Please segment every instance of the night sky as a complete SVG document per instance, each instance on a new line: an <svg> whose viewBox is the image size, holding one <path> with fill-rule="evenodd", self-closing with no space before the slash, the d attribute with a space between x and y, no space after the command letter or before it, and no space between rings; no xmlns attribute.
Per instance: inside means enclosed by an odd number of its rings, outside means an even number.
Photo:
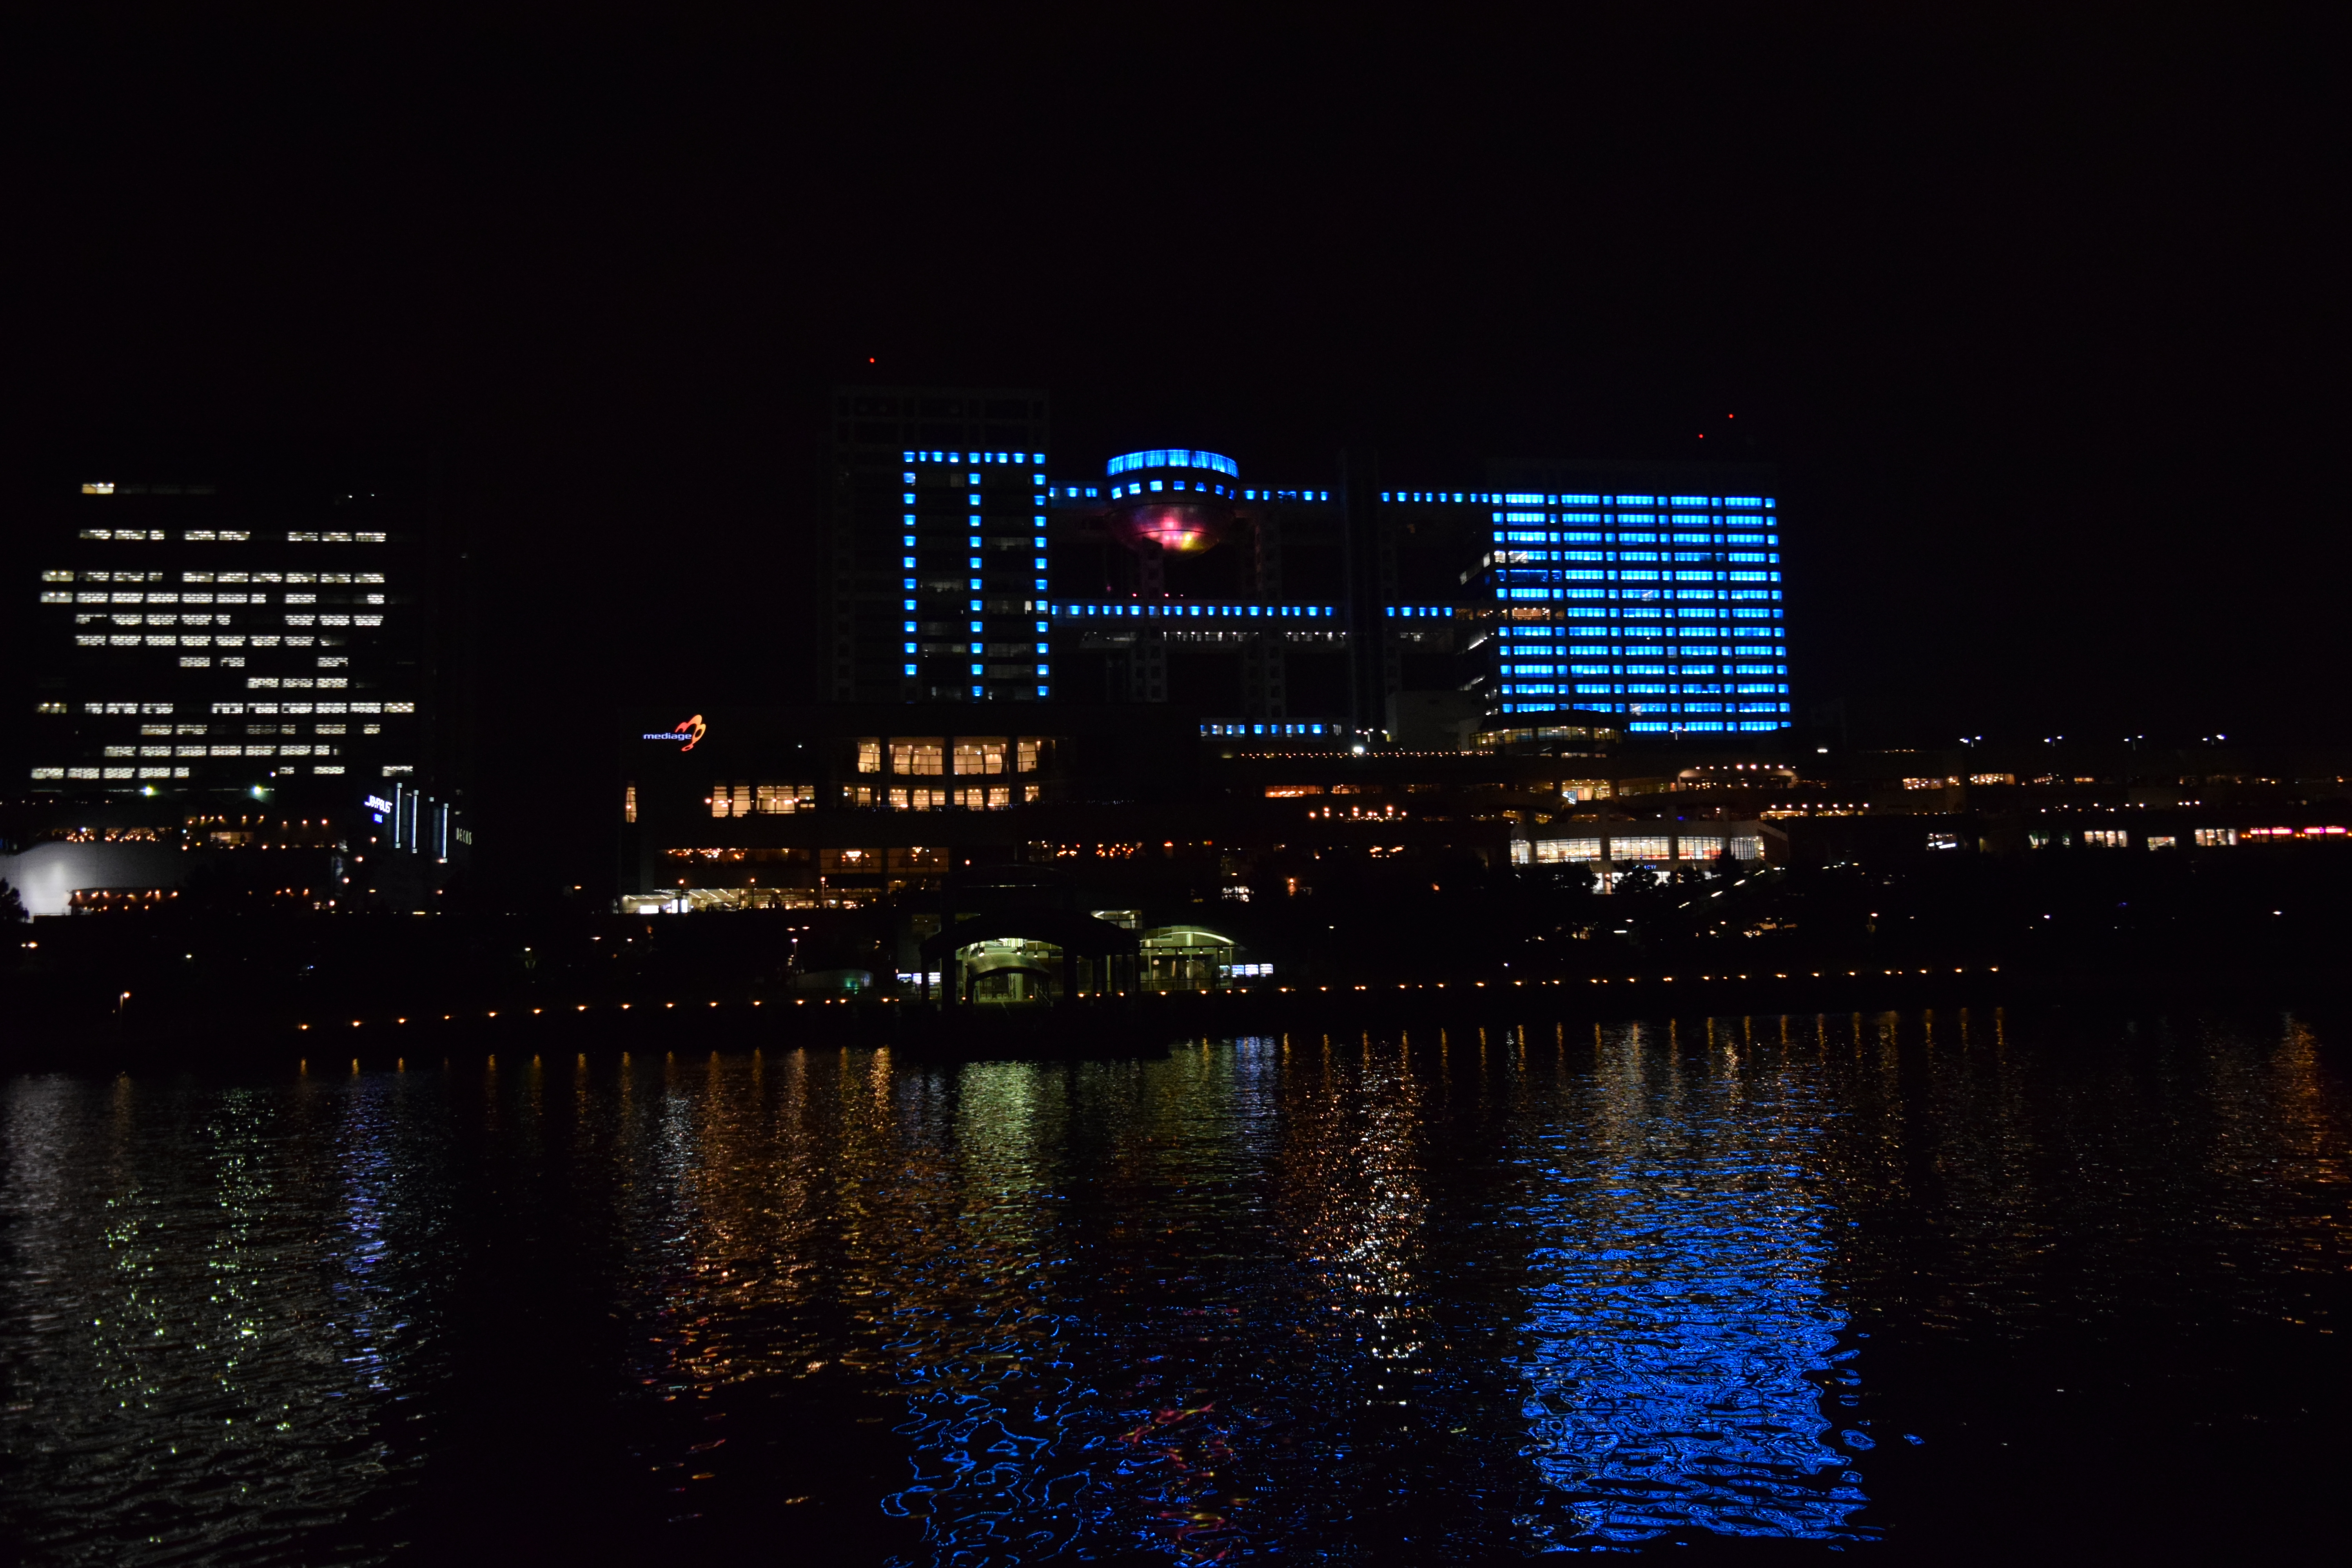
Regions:
<svg viewBox="0 0 2352 1568"><path fill-rule="evenodd" d="M1485 456L1765 457L1782 465L1799 717L1842 701L1855 743L1939 743L1962 733L2343 738L2352 709L2342 669L2341 172L2329 166L2333 45L2274 15L1884 16L1787 7L1631 26L1518 17L1397 23L1332 9L1316 26L1171 7L1151 21L991 8L954 19L898 12L828 35L791 6L766 17L420 26L404 8L355 5L195 26L161 6L16 34L7 450L18 469L94 442L269 438L409 443L436 452L448 515L471 539L484 606L478 805L488 862L516 888L592 878L610 864L611 711L630 698L693 709L814 694L824 389L857 375L1049 387L1063 472L1133 444L1201 444L1234 453L1256 478L1308 482L1343 442L1372 444L1392 482L1475 482Z"/></svg>

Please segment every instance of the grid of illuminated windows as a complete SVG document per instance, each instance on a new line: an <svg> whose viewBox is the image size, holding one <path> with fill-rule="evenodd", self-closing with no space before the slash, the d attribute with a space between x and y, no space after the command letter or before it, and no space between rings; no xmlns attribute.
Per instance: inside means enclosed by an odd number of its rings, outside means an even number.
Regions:
<svg viewBox="0 0 2352 1568"><path fill-rule="evenodd" d="M1494 705L1503 714L1573 707L1626 716L1631 732L1761 731L1790 724L1778 521L1774 500L1757 496L1505 493L1494 496L1493 530L1485 578L1500 612L1486 645Z"/></svg>
<svg viewBox="0 0 2352 1568"><path fill-rule="evenodd" d="M66 674L64 697L38 704L40 749L29 772L36 786L136 790L309 774L400 779L415 773L415 701L386 695L377 679L390 598L383 531L162 527L163 514L123 527L122 510L155 511L146 495L213 497L212 488L92 483L80 487L93 518L39 574L38 612L53 642L42 658Z"/></svg>
<svg viewBox="0 0 2352 1568"><path fill-rule="evenodd" d="M1039 700L1052 696L1046 540L1047 484L1043 453L917 450L901 454L901 690L908 700Z"/></svg>
<svg viewBox="0 0 2352 1568"><path fill-rule="evenodd" d="M1001 809L1037 802L1042 796L1041 771L1051 742L1041 736L863 737L856 742L857 781L845 787L845 805L898 810Z"/></svg>

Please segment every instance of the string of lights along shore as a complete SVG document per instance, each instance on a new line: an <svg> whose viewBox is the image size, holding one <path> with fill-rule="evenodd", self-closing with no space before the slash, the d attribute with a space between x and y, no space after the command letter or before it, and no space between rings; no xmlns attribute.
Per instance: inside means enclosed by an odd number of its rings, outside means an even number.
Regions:
<svg viewBox="0 0 2352 1568"><path fill-rule="evenodd" d="M1386 479L1367 454L1339 454L1326 472L1259 482L1226 452L1172 447L1127 451L1076 477L1049 458L1049 401L1041 391L853 387L835 394L830 686L839 701L1172 703L1199 712L1204 734L1425 737L1431 729L1540 725L1546 715L1606 715L1629 733L1762 733L1791 724L1779 505L1769 470L1751 465L1490 461L1477 484L1446 488Z"/></svg>

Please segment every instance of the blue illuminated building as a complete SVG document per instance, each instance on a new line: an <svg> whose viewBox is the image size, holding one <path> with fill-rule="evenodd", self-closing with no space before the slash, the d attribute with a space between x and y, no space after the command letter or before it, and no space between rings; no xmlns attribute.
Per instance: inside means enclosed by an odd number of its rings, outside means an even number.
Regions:
<svg viewBox="0 0 2352 1568"><path fill-rule="evenodd" d="M1044 619L1046 576L1044 453L1026 451L958 451L903 453L900 530L900 679L908 698L1038 700L1052 696L1048 622Z"/></svg>
<svg viewBox="0 0 2352 1568"><path fill-rule="evenodd" d="M832 482L830 688L836 701L1035 701L1054 696L1054 672L1044 603L1047 598L1045 511L1047 406L1044 394L1019 390L845 388L835 400Z"/></svg>
<svg viewBox="0 0 2352 1568"><path fill-rule="evenodd" d="M1506 715L1565 708L1625 715L1631 733L1765 731L1787 727L1790 711L1778 514L1775 498L1755 494L1512 491L1499 494L1479 577L1489 609L1480 678L1496 713Z"/></svg>
<svg viewBox="0 0 2352 1568"><path fill-rule="evenodd" d="M1350 469L1260 485L1233 456L1190 447L1146 447L1078 468L1049 459L1043 393L860 389L837 397L833 682L836 700L1168 703L1192 712L1203 734L1427 744L1433 715L1444 733L1530 731L1596 719L1634 734L1759 735L1791 724L1779 501L1769 471L1732 465L1496 464L1477 489L1393 488Z"/></svg>

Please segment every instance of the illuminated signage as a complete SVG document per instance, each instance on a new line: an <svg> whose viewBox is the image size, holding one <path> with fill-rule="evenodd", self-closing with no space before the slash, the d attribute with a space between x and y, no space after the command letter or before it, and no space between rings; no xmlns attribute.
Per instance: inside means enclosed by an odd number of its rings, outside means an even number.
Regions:
<svg viewBox="0 0 2352 1568"><path fill-rule="evenodd" d="M684 742L678 747L681 754L691 751L704 738L707 729L702 715L697 714L675 727L673 731L666 732L647 732L641 737L647 741L668 742Z"/></svg>
<svg viewBox="0 0 2352 1568"><path fill-rule="evenodd" d="M372 795L365 797L364 804L368 808L380 813L390 813L394 808L393 803Z"/></svg>

